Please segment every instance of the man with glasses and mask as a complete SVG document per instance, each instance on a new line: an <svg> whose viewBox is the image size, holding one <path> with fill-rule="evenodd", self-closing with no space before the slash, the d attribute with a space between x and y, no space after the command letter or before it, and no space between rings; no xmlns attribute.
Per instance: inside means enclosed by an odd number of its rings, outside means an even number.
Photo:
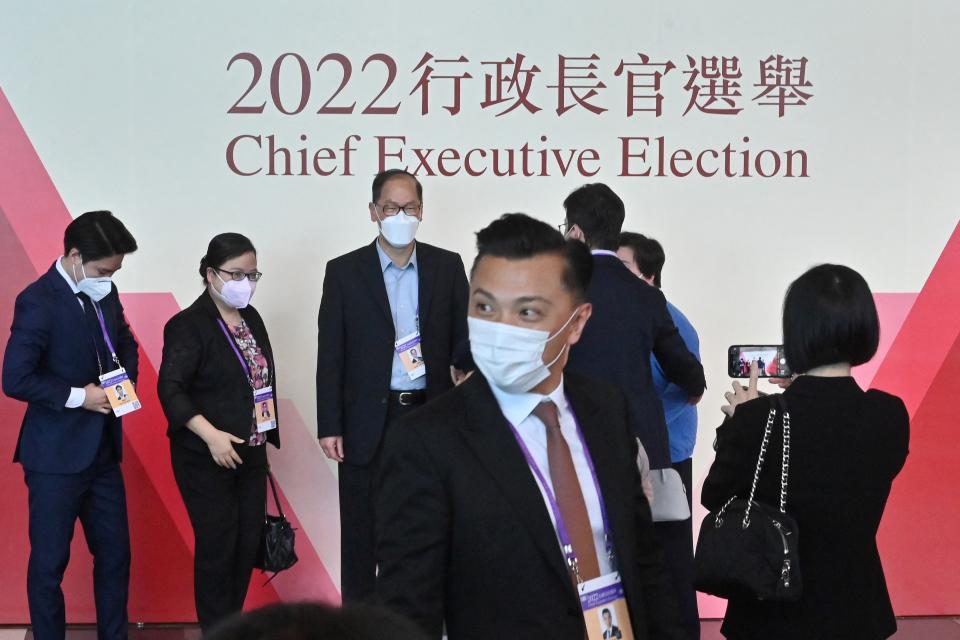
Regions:
<svg viewBox="0 0 960 640"><path fill-rule="evenodd" d="M544 638L572 640L602 636L602 609L614 610L625 638L669 640L680 638L675 601L654 538L651 517L636 464L637 444L631 432L624 393L613 387L564 372L570 347L578 341L593 311L585 296L593 268L590 252L580 243L565 240L554 228L522 214L507 214L477 234L478 254L471 273L469 316L470 349L478 371L453 391L408 416L386 437L377 500L377 600L416 621L432 639L440 640L444 623L450 640L488 640L492 638Z"/></svg>
<svg viewBox="0 0 960 640"><path fill-rule="evenodd" d="M397 168L379 173L373 180L369 216L380 232L375 242L330 261L327 265L319 314L317 381L318 438L326 457L339 463L342 595L346 602L367 601L373 593L375 577L373 499L383 435L398 418L453 386L453 378L461 373L453 368L454 354L467 352L466 306L469 287L460 255L414 240L424 212L422 187L414 176ZM414 349L419 354L416 360L408 356Z"/></svg>

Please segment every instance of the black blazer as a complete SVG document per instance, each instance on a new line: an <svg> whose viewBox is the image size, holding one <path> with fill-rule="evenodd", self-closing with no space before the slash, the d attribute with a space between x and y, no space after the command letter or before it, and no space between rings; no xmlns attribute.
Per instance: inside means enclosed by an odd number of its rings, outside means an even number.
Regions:
<svg viewBox="0 0 960 640"><path fill-rule="evenodd" d="M783 395L792 418L787 510L798 522L800 566L803 585L802 601L794 604L730 600L722 630L729 638L792 640L869 640L886 638L895 632L896 626L875 539L892 481L904 464L908 449L909 417L901 399L879 391L862 391L853 378L824 378L800 376ZM734 416L717 429L717 456L702 487L702 504L711 511L718 508L733 495L748 496L771 400L760 398L737 407ZM776 421L756 499L778 506L782 441L780 419Z"/></svg>
<svg viewBox="0 0 960 640"><path fill-rule="evenodd" d="M378 449L385 426L396 336L382 271L375 242L332 260L327 264L318 322L317 391L318 437L343 436L346 462L362 465L368 463ZM449 369L456 353L464 351L468 341L466 320L469 289L462 260L458 254L420 242L416 245L419 282L419 310L422 354L426 368L426 397L435 398L452 386Z"/></svg>
<svg viewBox="0 0 960 640"><path fill-rule="evenodd" d="M650 367L651 352L655 355L669 381L678 385L691 397L701 396L705 388L705 379L702 365L686 347L669 313L665 298L660 290L643 282L628 270L616 256L598 255L594 259L594 271L587 295L593 306L593 312L578 343L571 348L567 369L621 386L629 401L634 435L639 437L648 455L651 469L668 468L671 462L668 435L662 403L655 390Z"/></svg>
<svg viewBox="0 0 960 640"><path fill-rule="evenodd" d="M484 377L477 371L465 383L404 418L387 436L377 493L377 600L418 622L431 637L439 640L444 619L450 640L484 640L527 637L560 640L583 640L585 632L579 601L569 577L548 511L533 475ZM633 626L638 638L677 639L685 637L679 629L674 590L666 576L636 462L637 444L628 427L626 401L616 388L569 373L564 384L596 468L611 527Z"/></svg>
<svg viewBox="0 0 960 640"><path fill-rule="evenodd" d="M254 408L253 391L242 366L218 322L219 312L209 293L205 290L194 303L171 318L165 326L162 360L158 376L158 396L169 423L167 433L172 442L200 452L207 452L208 448L201 438L185 427L187 420L200 414L216 427L246 441L250 437ZM276 368L268 335L261 317L253 306L239 310L269 364L271 385L277 398ZM279 448L279 407L276 408L278 428L267 432L267 441Z"/></svg>
<svg viewBox="0 0 960 640"><path fill-rule="evenodd" d="M25 469L45 473L78 473L94 462L105 428L112 441L118 458L122 458L121 418L92 412L81 408L64 408L72 387L83 387L90 383L99 384L99 371L94 340L105 350L98 323L89 324L75 294L54 266L17 296L10 336L4 356L2 380L4 393L11 397L28 403L17 442L13 462L21 462ZM117 290L113 285L111 292L99 302L108 333L117 351L118 358L132 381L136 382L138 373L138 347L125 318ZM100 356L104 373L115 368L107 352Z"/></svg>

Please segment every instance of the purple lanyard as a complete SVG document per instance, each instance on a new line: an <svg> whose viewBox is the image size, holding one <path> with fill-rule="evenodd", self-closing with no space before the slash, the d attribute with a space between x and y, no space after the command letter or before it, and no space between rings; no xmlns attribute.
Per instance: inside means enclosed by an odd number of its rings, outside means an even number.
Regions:
<svg viewBox="0 0 960 640"><path fill-rule="evenodd" d="M218 317L217 321L224 334L241 364L252 389L255 388L251 372L248 364L243 356L240 352L235 340L229 331L226 325L222 319Z"/></svg>
<svg viewBox="0 0 960 640"><path fill-rule="evenodd" d="M566 559L569 567L575 566L576 558L570 538L557 501L550 484L548 484L543 473L534 459L516 427L510 423L511 429L520 448L529 466L534 473L545 493L556 523L557 533ZM592 476L600 507L607 553L613 569L616 570L615 554L613 549L609 521L602 492L592 459L584 438L578 421L574 415L574 421L579 439Z"/></svg>
<svg viewBox="0 0 960 640"><path fill-rule="evenodd" d="M104 317L98 303L90 299L99 322L102 332L103 337L114 362L118 367L121 366L114 346L108 334Z"/></svg>

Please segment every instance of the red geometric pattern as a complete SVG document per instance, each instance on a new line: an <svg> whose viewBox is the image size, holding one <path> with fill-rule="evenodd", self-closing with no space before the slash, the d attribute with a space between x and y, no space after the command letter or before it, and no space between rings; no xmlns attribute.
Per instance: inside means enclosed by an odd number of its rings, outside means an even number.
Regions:
<svg viewBox="0 0 960 640"><path fill-rule="evenodd" d="M132 621L182 622L195 620L192 586L192 531L172 475L164 417L156 397L156 372L159 365L163 323L180 309L170 294L123 294L129 322L140 343L140 377L138 388L145 408L124 420L124 475L126 486L133 554L129 613ZM0 249L6 276L0 280L0 327L9 327L12 320L13 301L18 292L48 269L54 258L62 253L62 230L72 219L2 91L0 91ZM5 567L4 582L0 589L0 624L25 624L28 620L25 586L28 542L26 492L20 465L0 463L0 513L9 514L0 549L0 563ZM295 511L283 495L284 512L301 531L297 548L301 563L265 587L261 575L253 576L246 606L250 607L275 601L306 598L338 602L338 591ZM64 580L68 620L74 623L94 622L95 616L91 581L92 563L79 524L72 547L72 558ZM25 409L24 404L0 395L0 412L5 426L0 442L0 461L12 461L17 432ZM304 449L304 441L316 447L296 409L283 399L285 406L285 445ZM0 350L4 349L9 335L6 330L0 331Z"/></svg>

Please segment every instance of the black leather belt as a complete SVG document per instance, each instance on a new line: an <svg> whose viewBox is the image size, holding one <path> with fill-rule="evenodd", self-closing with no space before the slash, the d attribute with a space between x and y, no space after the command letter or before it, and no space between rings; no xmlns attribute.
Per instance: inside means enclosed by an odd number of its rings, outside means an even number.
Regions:
<svg viewBox="0 0 960 640"><path fill-rule="evenodd" d="M390 402L402 406L416 406L424 403L426 399L426 393L422 390L417 390L413 391L390 391Z"/></svg>

